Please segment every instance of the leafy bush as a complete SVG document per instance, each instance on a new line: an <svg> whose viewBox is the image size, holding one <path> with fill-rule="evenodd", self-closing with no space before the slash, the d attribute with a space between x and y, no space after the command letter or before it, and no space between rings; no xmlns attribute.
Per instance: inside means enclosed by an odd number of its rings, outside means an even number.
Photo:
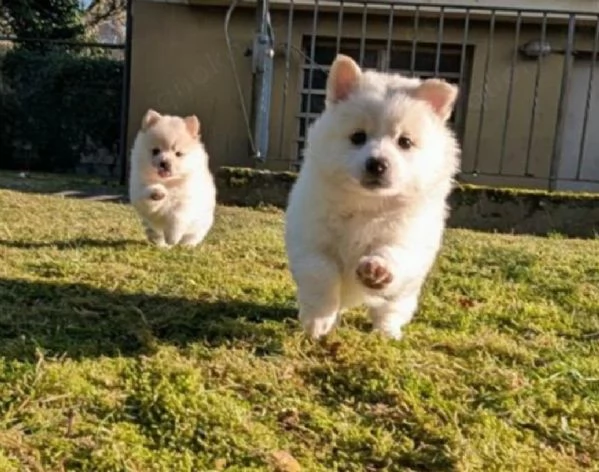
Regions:
<svg viewBox="0 0 599 472"><path fill-rule="evenodd" d="M123 61L104 55L86 55L54 49L43 52L17 48L6 53L0 64L3 85L0 91L0 143L0 167L45 171L69 171L74 169L80 161L82 155L96 152L102 148L116 154L119 137Z"/></svg>

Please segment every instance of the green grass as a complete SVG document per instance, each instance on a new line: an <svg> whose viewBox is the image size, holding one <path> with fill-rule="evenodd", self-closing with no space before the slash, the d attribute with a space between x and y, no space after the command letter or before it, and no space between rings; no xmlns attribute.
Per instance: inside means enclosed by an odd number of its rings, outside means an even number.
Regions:
<svg viewBox="0 0 599 472"><path fill-rule="evenodd" d="M282 214L279 210L218 207L217 224L202 249L161 251L147 245L130 206L70 199L12 190L0 194L0 471L145 471L296 471L373 471L556 471L599 470L599 241L483 234L453 229L447 233L445 248L426 287L420 311L399 343L371 334L362 310L351 312L334 335L319 344L304 338L295 319L294 289L288 272L282 239Z"/></svg>

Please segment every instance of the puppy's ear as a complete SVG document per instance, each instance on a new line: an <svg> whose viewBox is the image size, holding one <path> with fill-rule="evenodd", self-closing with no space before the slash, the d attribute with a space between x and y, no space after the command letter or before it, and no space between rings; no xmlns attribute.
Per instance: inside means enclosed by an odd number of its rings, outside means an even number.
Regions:
<svg viewBox="0 0 599 472"><path fill-rule="evenodd" d="M199 135L200 129L200 124L199 120L196 115L185 116L184 121L187 129L191 136L196 137L200 136Z"/></svg>
<svg viewBox="0 0 599 472"><path fill-rule="evenodd" d="M145 114L142 120L142 130L146 130L156 123L161 117L162 115L156 111L152 109L149 109Z"/></svg>
<svg viewBox="0 0 599 472"><path fill-rule="evenodd" d="M327 102L331 104L346 100L353 90L358 86L362 73L361 69L353 59L346 55L338 54L331 66L327 81L327 87L326 96Z"/></svg>
<svg viewBox="0 0 599 472"><path fill-rule="evenodd" d="M436 114L440 117L443 122L447 121L451 115L458 95L458 87L440 79L429 79L422 82L420 86L416 88L414 94L416 98L426 101L433 109Z"/></svg>

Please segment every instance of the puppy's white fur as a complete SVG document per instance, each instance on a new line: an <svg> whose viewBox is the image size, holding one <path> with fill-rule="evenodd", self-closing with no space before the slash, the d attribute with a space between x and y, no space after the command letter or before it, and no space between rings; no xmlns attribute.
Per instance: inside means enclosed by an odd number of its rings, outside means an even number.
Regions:
<svg viewBox="0 0 599 472"><path fill-rule="evenodd" d="M213 224L216 194L214 182L208 166L208 156L199 136L200 125L196 116L180 117L160 114L153 110L148 110L143 118L141 129L137 136L132 150L129 189L131 203L142 219L148 240L161 247L167 247L179 244L194 247L202 242Z"/></svg>
<svg viewBox="0 0 599 472"><path fill-rule="evenodd" d="M375 328L394 338L400 338L402 327L411 320L417 308L422 286L433 264L441 244L447 213L446 201L459 165L459 149L453 134L446 126L457 96L457 87L436 79L422 81L401 76L361 70L351 58L341 55L335 59L329 74L325 110L309 129L302 168L290 195L286 215L286 247L292 275L298 289L299 317L304 329L315 339L333 330L342 309L361 304L367 304ZM388 166L381 181L373 185L365 169L367 160L372 157L385 160ZM367 136L358 146L349 138L358 131Z"/></svg>

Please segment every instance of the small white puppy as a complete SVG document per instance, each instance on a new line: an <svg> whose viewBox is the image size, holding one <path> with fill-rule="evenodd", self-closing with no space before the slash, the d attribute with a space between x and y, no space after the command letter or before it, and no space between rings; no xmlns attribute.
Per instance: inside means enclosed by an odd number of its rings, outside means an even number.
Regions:
<svg viewBox="0 0 599 472"><path fill-rule="evenodd" d="M208 166L208 156L199 136L200 124L196 116L182 117L163 115L151 109L143 116L141 128L137 136L132 150L129 189L130 201L142 219L148 241L161 247L167 247L179 244L192 247L202 242L213 224L216 195L215 184Z"/></svg>
<svg viewBox="0 0 599 472"><path fill-rule="evenodd" d="M447 126L458 92L456 87L444 81L411 79L402 76L362 70L350 57L339 55L332 64L327 83L325 110L309 129L302 168L290 195L286 216L286 247L292 275L298 290L299 318L306 331L316 339L333 330L342 309L362 304L368 305L374 328L393 338L400 339L402 326L409 322L416 311L422 286L434 262L441 244L447 215L446 201L459 165L459 148L454 136Z"/></svg>

